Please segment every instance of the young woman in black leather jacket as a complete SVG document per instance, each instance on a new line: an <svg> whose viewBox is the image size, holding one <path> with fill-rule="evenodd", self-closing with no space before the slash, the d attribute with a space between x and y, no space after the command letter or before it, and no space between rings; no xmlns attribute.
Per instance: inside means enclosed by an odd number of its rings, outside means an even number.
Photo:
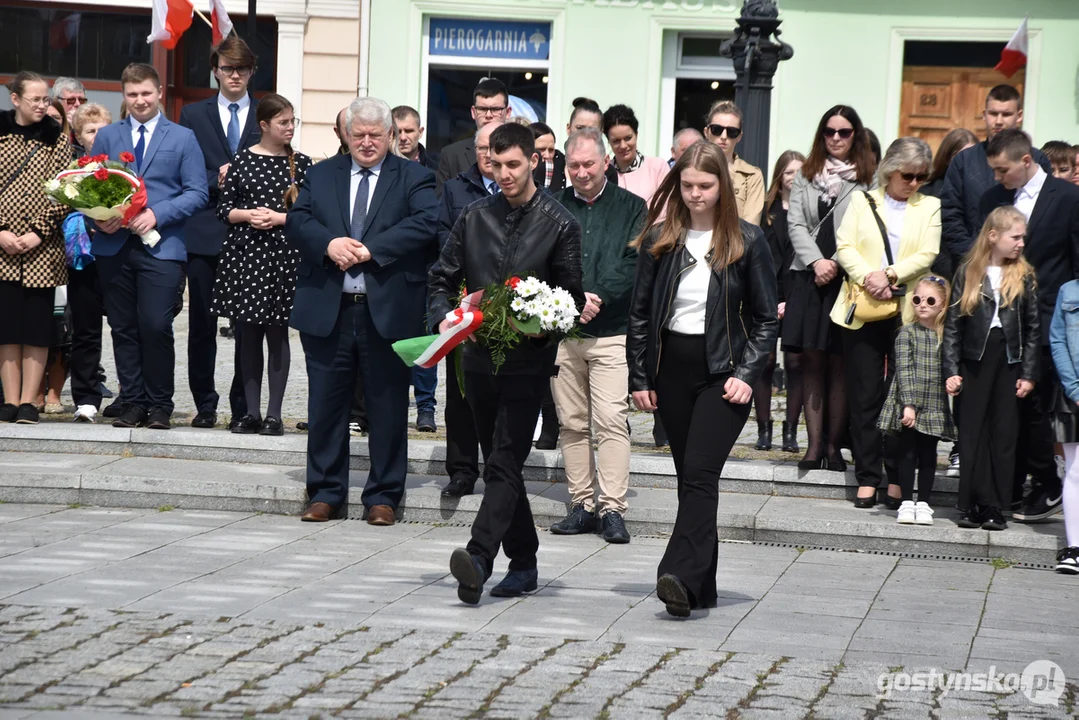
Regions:
<svg viewBox="0 0 1079 720"><path fill-rule="evenodd" d="M718 147L701 141L688 148L652 198L645 232L634 242L640 251L629 318L627 353L633 399L639 410L659 413L668 434L679 483L679 506L674 530L658 570L657 593L671 615L688 618L691 609L716 606L718 484L724 464L747 419L754 385L768 360L778 332L776 275L770 251L761 229L739 219L727 163Z"/></svg>
<svg viewBox="0 0 1079 720"><path fill-rule="evenodd" d="M942 350L943 374L949 395L963 394L964 420L959 427L960 450L959 527L1004 530L1003 509L1010 506L1019 426L1019 400L1031 392L1038 377L1041 331L1034 269L1022 256L1027 223L1023 214L1011 205L993 210L969 253L956 272L952 303L948 311Z"/></svg>

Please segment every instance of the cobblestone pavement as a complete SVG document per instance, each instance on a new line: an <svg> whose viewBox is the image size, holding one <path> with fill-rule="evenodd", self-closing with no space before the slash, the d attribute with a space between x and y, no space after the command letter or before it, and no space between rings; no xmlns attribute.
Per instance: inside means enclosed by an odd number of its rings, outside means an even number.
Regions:
<svg viewBox="0 0 1079 720"><path fill-rule="evenodd" d="M467 528L411 524L376 529L355 521L313 525L282 517L232 513L96 509L4 504L0 506L0 720L147 716L325 718L788 718L1072 717L1077 687L1069 685L1058 703L1035 705L1004 676L1038 659L1054 661L1068 677L1079 677L1079 620L1068 611L1079 597L1075 579L1016 567L725 543L720 547L720 605L687 621L670 620L651 591L664 539L636 537L629 546L608 546L597 538L541 536L540 590L522 600L485 597L478 608L459 604L445 566L451 549L467 540ZM930 669L992 673L1003 684L992 693L966 690L905 692L904 673Z"/></svg>

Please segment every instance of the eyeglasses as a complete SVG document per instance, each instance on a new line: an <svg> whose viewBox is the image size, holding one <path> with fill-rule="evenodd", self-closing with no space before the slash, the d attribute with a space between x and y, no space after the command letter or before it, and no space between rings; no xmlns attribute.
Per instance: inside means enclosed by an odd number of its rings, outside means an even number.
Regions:
<svg viewBox="0 0 1079 720"><path fill-rule="evenodd" d="M20 98L25 101L32 106L49 105L51 100L47 97L28 97L20 95Z"/></svg>
<svg viewBox="0 0 1079 720"><path fill-rule="evenodd" d="M929 307L933 307L937 304L937 299L933 296L928 296L924 297L917 295L912 295L912 303L916 306L920 305L923 301Z"/></svg>
<svg viewBox="0 0 1079 720"><path fill-rule="evenodd" d="M830 139L837 135L842 139L848 139L852 137L854 133L853 128L848 128L838 129L827 127L822 132L823 136Z"/></svg>
<svg viewBox="0 0 1079 720"><path fill-rule="evenodd" d="M726 131L728 139L735 139L739 137L741 133L741 128L737 127L724 126L719 124L710 124L706 126L706 128L711 136L718 138Z"/></svg>
<svg viewBox="0 0 1079 720"><path fill-rule="evenodd" d="M225 76L230 76L234 73L240 77L243 78L251 75L253 68L248 66L230 66L227 65L223 66L219 66L218 71Z"/></svg>
<svg viewBox="0 0 1079 720"><path fill-rule="evenodd" d="M924 173L900 173L900 176L904 182L909 183L917 182L918 183L923 183L929 178L929 173L922 172Z"/></svg>
<svg viewBox="0 0 1079 720"><path fill-rule="evenodd" d="M87 103L87 98L83 96L70 96L65 98L61 98L64 104L69 107L74 107L83 104Z"/></svg>
<svg viewBox="0 0 1079 720"><path fill-rule="evenodd" d="M300 119L295 117L290 120L283 120L272 123L275 125L282 128L299 127L300 123Z"/></svg>
<svg viewBox="0 0 1079 720"><path fill-rule="evenodd" d="M497 106L489 107L473 106L476 113L480 115L493 116L501 115L503 113L507 110L507 106Z"/></svg>
<svg viewBox="0 0 1079 720"><path fill-rule="evenodd" d="M490 154L490 146L476 146L476 152L479 154Z"/></svg>

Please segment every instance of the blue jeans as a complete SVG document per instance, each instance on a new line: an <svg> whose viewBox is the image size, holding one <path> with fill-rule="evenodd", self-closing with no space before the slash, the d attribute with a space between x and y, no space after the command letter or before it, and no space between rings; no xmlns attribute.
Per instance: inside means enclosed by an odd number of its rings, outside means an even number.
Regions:
<svg viewBox="0 0 1079 720"><path fill-rule="evenodd" d="M414 397L418 412L434 412L436 404L435 393L437 385L437 365L430 368L412 367L412 384L414 388Z"/></svg>

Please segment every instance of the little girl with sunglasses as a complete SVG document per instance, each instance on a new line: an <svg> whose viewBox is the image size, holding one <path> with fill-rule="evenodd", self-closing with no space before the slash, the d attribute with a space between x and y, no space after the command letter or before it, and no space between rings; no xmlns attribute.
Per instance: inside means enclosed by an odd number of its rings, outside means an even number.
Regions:
<svg viewBox="0 0 1079 720"><path fill-rule="evenodd" d="M1011 205L992 210L955 277L955 300L949 307L945 328L943 361L947 392L953 396L963 393L963 416L959 428L960 454L959 527L1001 531L1006 528L1002 509L1010 507L1020 421L1019 400L1029 395L1038 376L1041 330L1034 270L1022 255L1027 227L1025 216Z"/></svg>
<svg viewBox="0 0 1079 720"><path fill-rule="evenodd" d="M914 287L911 299L914 318L899 330L895 342L895 374L877 424L882 432L893 436L886 446L898 455L898 477L903 500L898 510L897 522L903 524L932 525L933 513L930 503L937 463L937 445L940 440L954 441L955 432L941 371L941 353L945 316L949 295L949 285L945 279L930 275L920 279ZM918 503L913 500L915 469L918 473Z"/></svg>

